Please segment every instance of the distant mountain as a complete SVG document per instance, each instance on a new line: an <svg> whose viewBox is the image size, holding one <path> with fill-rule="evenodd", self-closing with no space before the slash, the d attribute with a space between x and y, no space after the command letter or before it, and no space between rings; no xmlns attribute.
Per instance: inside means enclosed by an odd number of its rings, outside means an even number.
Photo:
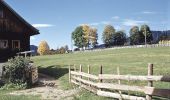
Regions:
<svg viewBox="0 0 170 100"><path fill-rule="evenodd" d="M168 31L151 31L152 33L154 43L157 43L158 42L160 37L163 36L170 36L170 30L166 30Z"/></svg>
<svg viewBox="0 0 170 100"><path fill-rule="evenodd" d="M30 45L30 50L33 51L32 55L37 55L37 51L38 47L34 45Z"/></svg>

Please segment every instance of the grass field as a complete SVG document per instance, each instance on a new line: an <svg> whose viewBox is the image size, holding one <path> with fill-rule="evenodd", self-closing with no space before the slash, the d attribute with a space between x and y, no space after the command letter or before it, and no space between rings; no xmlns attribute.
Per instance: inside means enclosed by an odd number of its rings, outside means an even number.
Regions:
<svg viewBox="0 0 170 100"><path fill-rule="evenodd" d="M87 71L87 65L90 65L92 74L98 74L99 72L99 66L103 64L103 73L105 73L109 74L114 73L116 74L116 69L118 65L120 68L120 73L123 74L146 75L147 73L147 64L149 63L153 63L154 65L154 74L157 75L170 75L170 47L162 47L160 48L137 48L113 50L108 50L92 52L80 52L69 54L53 55L32 57L31 59L35 62L35 65L39 67L39 72L47 74L52 76L59 80L62 85L63 89L67 89L74 88L68 82L68 66L76 64L79 70L79 66L81 63L83 67L83 71ZM74 96L75 100L109 100L110 98L99 97L87 91L83 91L78 95ZM31 99L32 100L36 100L39 98L37 97L21 96L17 97L17 95L14 99L10 99L13 97L9 96L4 96L4 94L10 92L8 91L0 91L0 100L23 100L21 99L26 98L25 100ZM168 83L163 83L155 82L154 85L155 87L166 88L170 88L170 84ZM145 84L147 83L139 82L129 82L127 84L147 85ZM8 98L6 99L2 99L3 97Z"/></svg>
<svg viewBox="0 0 170 100"><path fill-rule="evenodd" d="M83 66L83 71L87 71L87 65L91 65L91 71L94 75L99 73L99 66L103 64L103 73L109 73L107 74L115 73L116 75L116 67L119 66L120 68L120 73L122 74L147 75L147 64L149 63L153 63L154 65L154 74L157 75L170 75L170 47L162 47L160 48L138 48L124 49L110 50L91 52L80 52L69 54L68 54L41 56L34 57L32 58L36 65L39 66L39 70L40 72L48 74L55 77L57 79L59 79L64 89L68 89L72 86L68 83L68 66L76 64L78 69L80 64ZM83 100L90 99L100 99L102 100L107 98L98 97L86 91L85 91L79 94L79 96L75 96L75 99L79 99ZM166 88L170 88L170 84L168 83L161 83L157 82L153 84L155 87ZM134 82L130 83L130 81L128 84L146 85L146 83L140 82Z"/></svg>

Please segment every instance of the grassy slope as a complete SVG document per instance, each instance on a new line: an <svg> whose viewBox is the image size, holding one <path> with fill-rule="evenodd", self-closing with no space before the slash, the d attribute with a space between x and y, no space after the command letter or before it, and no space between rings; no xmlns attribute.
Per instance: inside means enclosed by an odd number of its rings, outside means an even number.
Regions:
<svg viewBox="0 0 170 100"><path fill-rule="evenodd" d="M149 63L153 63L154 65L154 74L157 75L162 75L169 74L170 76L170 47L164 47L162 48L138 48L128 49L110 50L91 52L85 52L70 54L57 55L33 57L32 59L34 60L36 65L39 66L40 72L46 73L48 74L56 77L56 79L60 78L59 79L63 85L62 86L66 89L70 88L70 86L68 83L68 65L70 65L77 64L77 69L80 64L84 65L83 66L83 71L87 71L87 67L85 67L89 64L92 68L91 67L91 72L94 74L98 74L99 70L99 66L102 65L104 66L103 71L104 69L104 73L115 73L116 75L116 67L119 66L121 74L129 74L146 75L147 73L147 64ZM86 98L93 99L103 99L102 97L98 97L90 93L86 92L82 94L78 97L76 98L80 99L84 99ZM170 84L166 83L161 83L157 82L153 84L156 87L166 88L170 88ZM124 83L129 84L146 85L146 83L140 82L126 82Z"/></svg>

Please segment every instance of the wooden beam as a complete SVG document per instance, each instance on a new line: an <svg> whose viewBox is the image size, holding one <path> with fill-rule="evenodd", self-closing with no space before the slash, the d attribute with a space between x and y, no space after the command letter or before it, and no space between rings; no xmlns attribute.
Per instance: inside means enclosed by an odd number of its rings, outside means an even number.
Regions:
<svg viewBox="0 0 170 100"><path fill-rule="evenodd" d="M99 79L103 79L108 80L112 79L115 80L127 80L132 81L130 80L143 81L157 81L170 82L170 76L138 76L132 75L134 76L130 75L119 75L105 74L100 74L99 77Z"/></svg>
<svg viewBox="0 0 170 100"><path fill-rule="evenodd" d="M79 72L71 71L71 74L81 76L86 77L91 79L98 80L98 76L90 74L85 73L83 72Z"/></svg>
<svg viewBox="0 0 170 100"><path fill-rule="evenodd" d="M94 86L97 86L96 83L83 79L82 79L78 77L72 76L72 78L82 83Z"/></svg>
<svg viewBox="0 0 170 100"><path fill-rule="evenodd" d="M78 85L83 88L96 94L97 94L97 90L94 88L87 86L83 84L81 84L73 80L71 80L71 82L77 85Z"/></svg>
<svg viewBox="0 0 170 100"><path fill-rule="evenodd" d="M148 64L148 76L152 76L153 74L153 64ZM152 100L152 95L148 95L147 93L146 98L148 100ZM148 86L151 87L153 86L153 81L148 81Z"/></svg>
<svg viewBox="0 0 170 100"><path fill-rule="evenodd" d="M121 94L109 92L98 90L97 91L97 95L106 97L110 97L119 99L119 98L131 100L146 100L146 99L142 97L132 96Z"/></svg>
<svg viewBox="0 0 170 100"><path fill-rule="evenodd" d="M145 94L156 96L165 97L166 98L170 98L170 89L157 89L153 87L145 87Z"/></svg>
<svg viewBox="0 0 170 100"><path fill-rule="evenodd" d="M97 87L100 88L106 89L119 90L129 91L133 91L144 92L144 87L140 86L134 86L124 85L109 83L97 83Z"/></svg>

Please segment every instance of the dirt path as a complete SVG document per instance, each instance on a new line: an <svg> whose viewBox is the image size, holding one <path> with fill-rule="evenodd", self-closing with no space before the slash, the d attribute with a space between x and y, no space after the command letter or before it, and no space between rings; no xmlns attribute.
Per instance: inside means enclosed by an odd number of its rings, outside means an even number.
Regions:
<svg viewBox="0 0 170 100"><path fill-rule="evenodd" d="M60 88L59 81L54 79L55 78L50 77L46 75L40 74L39 77L39 81L37 86L33 88L19 91L15 91L9 94L12 95L40 95L42 100L62 100L60 99L67 100L71 100L73 99L73 95L76 95L79 91L79 89L63 90Z"/></svg>

